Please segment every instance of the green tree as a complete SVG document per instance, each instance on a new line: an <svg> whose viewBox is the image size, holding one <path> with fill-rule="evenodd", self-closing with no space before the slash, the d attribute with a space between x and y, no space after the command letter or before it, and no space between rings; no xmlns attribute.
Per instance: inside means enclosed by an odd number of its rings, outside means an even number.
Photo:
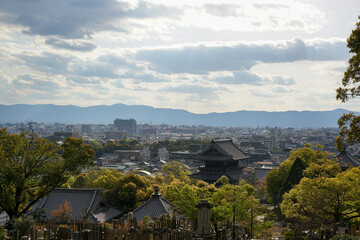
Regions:
<svg viewBox="0 0 360 240"><path fill-rule="evenodd" d="M23 131L19 134L9 134L6 129L0 129L0 204L3 210L8 214L10 218L17 218L27 212L36 202L58 186L65 183L70 176L78 172L78 168L89 165L94 156L94 152L91 146L84 144L82 139L67 138L61 147L45 139L39 137L32 132L27 131Z"/></svg>
<svg viewBox="0 0 360 240"><path fill-rule="evenodd" d="M347 171L340 173L335 177L320 177L309 179L311 178L304 177L299 184L295 186L292 190L284 195L284 199L281 205L281 210L286 217L292 219L297 219L305 223L315 224L317 227L326 220L329 220L335 222L357 220L360 216L360 191L358 187L360 183L360 167L348 169Z"/></svg>
<svg viewBox="0 0 360 240"><path fill-rule="evenodd" d="M292 150L288 159L280 164L279 168L271 170L266 177L265 189L268 196L270 202L276 205L282 201L282 196L284 192L281 188L285 183L289 175L289 172L294 162L297 158L301 159L306 170L313 162L320 165L329 160L331 153L324 151L322 146L318 144L314 150L311 144L305 144L303 148Z"/></svg>
<svg viewBox="0 0 360 240"><path fill-rule="evenodd" d="M178 161L171 161L168 163L163 164L161 168L161 172L167 177L171 176L169 175L174 175L174 177L179 178L181 177L184 172L186 176L188 167L183 163Z"/></svg>
<svg viewBox="0 0 360 240"><path fill-rule="evenodd" d="M329 178L322 177L313 179L303 178L300 183L293 188L290 192L285 194L281 207L282 212L287 218L294 219L298 219L303 222L315 224L319 226L326 219L330 220L334 222L338 222L342 220L343 215L342 211L351 186L346 182L336 178Z"/></svg>
<svg viewBox="0 0 360 240"><path fill-rule="evenodd" d="M321 163L315 162L316 163L311 163L309 167L303 172L305 177L309 178L326 177L330 177L328 178L334 177L341 172L341 169L340 164L330 159L327 160Z"/></svg>
<svg viewBox="0 0 360 240"><path fill-rule="evenodd" d="M196 193L196 188L189 185L185 185L177 195L177 197L174 202L174 203L178 208L180 212L184 214L187 218L194 220L197 218L197 208L195 207L197 203L199 203L201 199L199 197Z"/></svg>
<svg viewBox="0 0 360 240"><path fill-rule="evenodd" d="M285 181L292 165L292 161L290 160L286 160L280 164L279 168L275 169L272 169L266 176L265 181L266 179L265 186L265 190L270 202L274 204L275 205L281 202L282 197L283 196L279 195L282 185Z"/></svg>
<svg viewBox="0 0 360 240"><path fill-rule="evenodd" d="M297 157L290 169L287 177L283 183L281 189L280 187L279 195L282 195L287 192L291 190L294 186L298 184L303 177L303 171L305 170L305 166L301 158Z"/></svg>
<svg viewBox="0 0 360 240"><path fill-rule="evenodd" d="M218 187L220 187L226 184L229 184L229 179L224 175L222 176L215 182L215 186Z"/></svg>
<svg viewBox="0 0 360 240"><path fill-rule="evenodd" d="M355 28L347 40L347 47L349 48L349 52L354 55L348 61L349 65L343 77L342 82L342 86L337 89L336 99L345 102L360 95L360 84L359 86L360 79L360 22L357 22ZM337 146L339 151L343 149L346 143L351 144L356 142L360 142L360 116L356 116L354 113L349 113L344 115L338 120L338 124L340 128L340 132L338 137L336 139Z"/></svg>

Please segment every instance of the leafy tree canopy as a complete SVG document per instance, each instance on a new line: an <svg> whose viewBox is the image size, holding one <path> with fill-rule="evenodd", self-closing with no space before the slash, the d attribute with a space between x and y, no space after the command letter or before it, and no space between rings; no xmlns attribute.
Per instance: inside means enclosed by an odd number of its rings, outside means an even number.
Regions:
<svg viewBox="0 0 360 240"><path fill-rule="evenodd" d="M19 217L28 211L39 199L43 197L56 187L65 183L70 176L78 172L79 167L83 167L89 165L94 157L94 152L91 146L84 144L82 139L71 138L67 138L61 147L45 139L39 137L31 131L23 131L19 134L9 134L6 129L0 129L0 204L5 212L6 211L10 218L15 218Z"/></svg>
<svg viewBox="0 0 360 240"><path fill-rule="evenodd" d="M315 224L318 228L326 219L334 222L359 220L360 215L360 192L358 185L360 182L360 168L356 168L351 168L344 172L339 174L335 177L324 177L324 176L313 178L304 177L299 184L295 186L292 190L284 195L284 199L281 205L281 210L286 217L290 219L297 219L305 223Z"/></svg>
<svg viewBox="0 0 360 240"><path fill-rule="evenodd" d="M337 100L342 100L340 101L345 102L360 95L360 29L360 22L357 22L355 28L347 40L347 47L349 48L349 52L354 55L348 61L349 64L347 69L342 80L342 86L337 89ZM353 113L349 113L344 115L338 120L338 124L341 130L339 135L336 139L337 147L340 152L345 146L347 144L345 143L352 144L356 142L360 142L360 116L357 116Z"/></svg>
<svg viewBox="0 0 360 240"><path fill-rule="evenodd" d="M317 145L314 149L311 144L305 144L303 148L292 150L288 159L280 164L279 168L271 170L266 177L265 189L271 203L276 204L280 203L282 200L282 195L291 189L295 182L299 182L301 178L294 181L293 173L289 174L296 159L301 159L301 163L303 166L297 166L297 171L302 173L306 169L313 164L317 165L321 165L326 162L331 161L329 160L331 153L324 151L322 145ZM287 179L292 181L293 183L286 184ZM311 168L314 169L315 165ZM330 172L330 169L326 170ZM298 169L299 167L303 170ZM310 170L308 173L310 174ZM317 170L320 171L320 169Z"/></svg>

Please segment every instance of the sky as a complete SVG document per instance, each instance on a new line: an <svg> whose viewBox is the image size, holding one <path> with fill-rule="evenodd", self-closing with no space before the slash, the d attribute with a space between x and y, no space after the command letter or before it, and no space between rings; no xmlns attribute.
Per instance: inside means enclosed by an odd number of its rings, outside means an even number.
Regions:
<svg viewBox="0 0 360 240"><path fill-rule="evenodd" d="M360 112L359 100L355 99L345 103L336 100L335 96L350 57L346 42L360 15L360 0L284 0L280 1L266 0L241 1L237 0L212 1L208 0L184 1L172 0L127 1L113 0L0 0L0 104L48 104L85 106L117 104L146 105L161 108L183 109L195 113L225 112L245 110L264 111L310 110L317 111L344 108Z"/></svg>

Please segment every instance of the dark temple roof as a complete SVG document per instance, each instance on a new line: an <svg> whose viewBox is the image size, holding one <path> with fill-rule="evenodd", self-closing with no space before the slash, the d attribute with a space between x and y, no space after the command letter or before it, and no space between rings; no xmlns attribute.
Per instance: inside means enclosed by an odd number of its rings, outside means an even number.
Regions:
<svg viewBox="0 0 360 240"><path fill-rule="evenodd" d="M76 189L56 188L50 192L48 196L38 201L31 209L36 209L37 207L45 209L46 216L48 219L52 217L51 214L52 211L59 208L60 205L64 205L65 201L69 202L72 209L70 219L75 219L80 220L86 218L88 215L88 220L94 220L100 222L105 222L110 220L122 214L124 210L117 209L109 206L106 202L101 189Z"/></svg>
<svg viewBox="0 0 360 240"><path fill-rule="evenodd" d="M360 166L360 161L352 156L344 149L339 154L335 156L338 160L338 162L342 168L356 167Z"/></svg>
<svg viewBox="0 0 360 240"><path fill-rule="evenodd" d="M139 221L140 221L147 215L152 219L157 219L163 214L167 214L172 215L173 212L175 208L172 204L165 199L160 196L162 195L158 193L158 190L156 190L152 197L132 212L134 217Z"/></svg>
<svg viewBox="0 0 360 240"><path fill-rule="evenodd" d="M203 151L198 154L191 156L191 158L200 160L219 161L236 160L240 160L249 158L249 156L235 145L232 141L231 139L215 139L217 140L212 140L212 141L209 147L208 147Z"/></svg>

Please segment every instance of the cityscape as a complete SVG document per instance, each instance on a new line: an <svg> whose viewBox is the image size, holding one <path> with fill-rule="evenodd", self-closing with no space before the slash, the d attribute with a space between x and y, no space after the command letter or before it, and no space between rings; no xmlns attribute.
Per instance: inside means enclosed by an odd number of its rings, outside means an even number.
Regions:
<svg viewBox="0 0 360 240"><path fill-rule="evenodd" d="M248 1L226 0L221 2L212 0L185 1L137 0L71 0L63 1L41 0L0 0L0 240L360 240L360 17L359 0L256 0Z"/></svg>

